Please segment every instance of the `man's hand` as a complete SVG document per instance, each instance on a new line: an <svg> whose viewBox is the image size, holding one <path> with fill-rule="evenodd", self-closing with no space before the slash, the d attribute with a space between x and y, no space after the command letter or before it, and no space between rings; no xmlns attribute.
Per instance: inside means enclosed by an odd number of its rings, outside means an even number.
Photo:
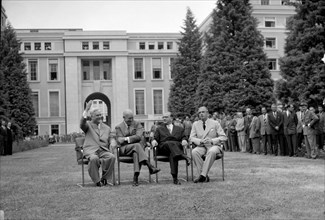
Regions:
<svg viewBox="0 0 325 220"><path fill-rule="evenodd" d="M118 137L117 139L120 144L124 143L125 139L124 137Z"/></svg>
<svg viewBox="0 0 325 220"><path fill-rule="evenodd" d="M279 127L277 126L274 128L277 130L279 130Z"/></svg>
<svg viewBox="0 0 325 220"><path fill-rule="evenodd" d="M188 142L186 140L182 140L182 143L181 143L183 147L184 147L188 145Z"/></svg>
<svg viewBox="0 0 325 220"><path fill-rule="evenodd" d="M205 139L201 139L200 143L203 144L210 144L208 143L212 144L212 139L210 138L203 138Z"/></svg>
<svg viewBox="0 0 325 220"><path fill-rule="evenodd" d="M117 147L117 143L115 139L111 139L110 144L111 149L112 151Z"/></svg>
<svg viewBox="0 0 325 220"><path fill-rule="evenodd" d="M93 101L91 100L86 104L86 108L85 110L87 113L90 109L92 105Z"/></svg>
<svg viewBox="0 0 325 220"><path fill-rule="evenodd" d="M153 147L158 146L158 144L156 140L153 140L151 143L151 144Z"/></svg>

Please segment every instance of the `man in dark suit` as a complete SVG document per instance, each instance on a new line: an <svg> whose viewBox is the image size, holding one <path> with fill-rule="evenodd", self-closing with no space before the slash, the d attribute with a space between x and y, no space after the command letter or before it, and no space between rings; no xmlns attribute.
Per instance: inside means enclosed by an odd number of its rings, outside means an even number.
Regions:
<svg viewBox="0 0 325 220"><path fill-rule="evenodd" d="M248 137L250 137L250 126L253 118L252 111L250 108L247 108L246 111L246 116L244 118L245 129L246 135L246 151L252 153L253 151L252 139Z"/></svg>
<svg viewBox="0 0 325 220"><path fill-rule="evenodd" d="M0 155L5 155L5 150L7 146L7 134L6 121L3 119L1 119L0 134Z"/></svg>
<svg viewBox="0 0 325 220"><path fill-rule="evenodd" d="M11 125L12 125L10 121L7 124L7 144L5 150L5 155L12 155L12 146L14 135Z"/></svg>
<svg viewBox="0 0 325 220"><path fill-rule="evenodd" d="M148 162L148 157L145 153L144 148L141 142L143 135L144 131L142 125L138 122L134 120L133 112L128 109L123 112L123 121L115 127L116 133L117 141L121 146L121 154L131 156L133 157L134 171L133 186L138 186L138 177L140 173L141 165L145 165L148 167L150 174L155 174L161 170L156 168Z"/></svg>
<svg viewBox="0 0 325 220"><path fill-rule="evenodd" d="M270 132L272 137L272 153L274 153L274 156L281 155L285 154L284 153L283 144L283 139L281 135L283 131L283 116L281 112L277 111L277 107L276 104L272 104L271 107L272 112L270 112L268 116L269 120L269 123L271 128Z"/></svg>
<svg viewBox="0 0 325 220"><path fill-rule="evenodd" d="M322 105L319 105L318 108L318 118L319 118L317 139L318 145L319 150L322 150L324 146L325 130L325 114L324 109Z"/></svg>
<svg viewBox="0 0 325 220"><path fill-rule="evenodd" d="M287 111L283 113L284 136L285 135L287 142L288 151L288 155L289 157L293 156L297 156L297 150L298 152L296 141L297 137L296 136L296 128L298 123L298 119L297 116L294 111L294 105L292 104L290 104L286 106Z"/></svg>
<svg viewBox="0 0 325 220"><path fill-rule="evenodd" d="M107 181L113 179L115 157L113 153L111 153L110 148L115 146L116 142L111 133L111 128L102 122L102 115L99 109L94 109L90 110L92 103L92 99L86 104L86 108L81 119L80 127L85 134L85 139L83 147L84 152L84 156L89 159L88 167L88 171L91 178L94 183L99 187L103 185L107 185ZM102 176L100 179L99 170L100 165L102 168ZM91 121L87 121L88 113L90 113Z"/></svg>
<svg viewBox="0 0 325 220"><path fill-rule="evenodd" d="M163 115L164 124L158 127L154 135L154 139L152 142L152 146L158 146L158 155L165 155L169 157L170 166L171 172L173 179L173 183L177 185L181 184L177 178L178 174L178 161L184 159L187 161L187 165L190 165L191 160L185 153L184 155L183 147L187 146L188 144L186 139L186 135L184 131L184 128L177 126L172 123L172 118L169 112Z"/></svg>

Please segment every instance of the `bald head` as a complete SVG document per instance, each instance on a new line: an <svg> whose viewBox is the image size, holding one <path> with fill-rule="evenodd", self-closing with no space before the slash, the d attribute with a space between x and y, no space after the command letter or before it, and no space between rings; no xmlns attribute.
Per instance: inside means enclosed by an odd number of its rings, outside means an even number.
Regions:
<svg viewBox="0 0 325 220"><path fill-rule="evenodd" d="M133 117L134 117L132 110L128 109L127 108L124 112L123 110L123 118L125 122L129 127L133 121Z"/></svg>

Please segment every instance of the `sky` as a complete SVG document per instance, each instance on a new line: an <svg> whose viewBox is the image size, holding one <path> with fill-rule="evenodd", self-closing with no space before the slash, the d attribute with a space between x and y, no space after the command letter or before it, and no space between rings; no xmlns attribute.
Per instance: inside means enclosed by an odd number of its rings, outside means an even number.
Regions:
<svg viewBox="0 0 325 220"><path fill-rule="evenodd" d="M5 9L8 20L15 29L50 28L81 28L84 30L124 30L130 33L143 32L152 32L157 33L161 32L173 33L182 31L186 15L187 7L189 7L193 13L198 26L212 11L215 8L216 0L2 0L2 4Z"/></svg>

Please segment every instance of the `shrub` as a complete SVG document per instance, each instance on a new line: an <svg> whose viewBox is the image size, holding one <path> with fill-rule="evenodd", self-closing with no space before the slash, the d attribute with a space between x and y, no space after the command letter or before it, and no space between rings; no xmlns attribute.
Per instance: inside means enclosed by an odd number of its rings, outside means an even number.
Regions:
<svg viewBox="0 0 325 220"><path fill-rule="evenodd" d="M48 144L48 140L24 140L22 141L17 141L13 142L13 153L15 153L30 150L42 147L46 147L50 144Z"/></svg>

